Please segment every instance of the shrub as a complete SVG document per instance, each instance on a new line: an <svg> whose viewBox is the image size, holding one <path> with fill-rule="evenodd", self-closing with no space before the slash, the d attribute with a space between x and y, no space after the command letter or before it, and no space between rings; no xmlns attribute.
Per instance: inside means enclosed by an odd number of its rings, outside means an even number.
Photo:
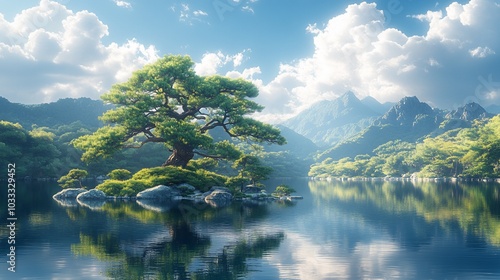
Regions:
<svg viewBox="0 0 500 280"><path fill-rule="evenodd" d="M121 181L130 179L132 177L132 173L129 171L125 169L116 169L107 174L108 177L113 180L121 180Z"/></svg>
<svg viewBox="0 0 500 280"><path fill-rule="evenodd" d="M146 189L159 185L176 185L186 183L191 185L200 190L205 191L214 186L224 186L227 179L227 177L219 175L215 173L200 169L195 171L183 169L178 167L167 166L167 167L144 168L133 175L131 179L125 180L118 180L117 177L110 176L112 179L107 180L97 186L96 189L100 190L110 196L134 196L138 193ZM125 173L120 171L120 173L116 172L116 174L123 174Z"/></svg>
<svg viewBox="0 0 500 280"><path fill-rule="evenodd" d="M126 183L125 181L117 180L107 180L97 186L96 185L96 189L103 191L106 195L111 196L120 196L120 191L126 187Z"/></svg>
<svg viewBox="0 0 500 280"><path fill-rule="evenodd" d="M291 194L292 193L296 192L294 189L287 185L278 185L273 193L273 195L278 196L286 196Z"/></svg>
<svg viewBox="0 0 500 280"><path fill-rule="evenodd" d="M177 185L182 183L186 183L192 185L198 189L204 191L215 185L224 185L227 177L201 169L194 171L180 168L180 167L167 166L163 167L146 168L139 171L133 175L132 179L147 181L150 185L154 186L162 184L165 185Z"/></svg>

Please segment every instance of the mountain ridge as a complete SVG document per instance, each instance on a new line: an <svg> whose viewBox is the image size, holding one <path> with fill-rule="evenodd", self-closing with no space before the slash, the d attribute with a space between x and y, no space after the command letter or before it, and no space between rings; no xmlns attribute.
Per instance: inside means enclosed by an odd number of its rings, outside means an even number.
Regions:
<svg viewBox="0 0 500 280"><path fill-rule="evenodd" d="M281 124L310 139L318 146L327 146L341 141L355 134L371 124L373 120L380 115L356 97L355 94L349 91L335 100L323 101L316 103L296 116L282 123Z"/></svg>
<svg viewBox="0 0 500 280"><path fill-rule="evenodd" d="M4 97L0 97L0 120L5 120L16 123L20 123L25 129L30 129L33 125L42 126L52 126L69 124L75 122L81 122L83 125L94 128L102 126L102 122L96 117L113 107L105 104L101 101L84 97L80 98L64 98L54 102L32 105L28 105L11 102Z"/></svg>
<svg viewBox="0 0 500 280"><path fill-rule="evenodd" d="M353 158L358 155L369 154L373 154L373 150L379 146L390 141L399 140L409 142L416 142L425 137L438 135L453 129L469 127L474 120L488 118L494 115L488 113L478 103L470 103L450 112L443 111L435 108L431 108L427 103L419 101L417 97L405 97L393 106L390 110L373 122L373 124L361 132L345 141L329 148L319 155L320 160L328 158L338 159L346 157Z"/></svg>

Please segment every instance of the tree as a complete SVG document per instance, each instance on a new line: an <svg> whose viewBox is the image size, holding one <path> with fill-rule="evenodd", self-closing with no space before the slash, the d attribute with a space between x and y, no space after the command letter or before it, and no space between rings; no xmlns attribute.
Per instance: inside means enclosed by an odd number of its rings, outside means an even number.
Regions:
<svg viewBox="0 0 500 280"><path fill-rule="evenodd" d="M192 60L187 56L167 56L135 72L127 82L114 85L109 92L102 96L103 100L116 106L102 115L101 119L109 124L90 135L83 136L73 141L74 145L83 150L82 160L90 161L100 157L107 157L125 147L138 148L148 143L164 143L171 153L163 165L180 166L184 168L195 155L219 159L224 158L235 159L239 158L236 148L226 142L215 142L207 132L215 128L221 128L231 137L246 140L282 144L286 142L278 129L248 117L253 113L261 111L263 107L250 100L258 95L258 90L252 83L242 79L234 79L218 76L201 77L195 74Z"/></svg>
<svg viewBox="0 0 500 280"><path fill-rule="evenodd" d="M282 184L282 185L277 186L274 192L272 193L276 196L288 196L292 193L296 192L294 189L287 185Z"/></svg>
<svg viewBox="0 0 500 280"><path fill-rule="evenodd" d="M88 172L84 170L80 169L72 169L65 175L61 177L58 181L62 188L76 187L85 188L82 184L82 180L86 177L88 176Z"/></svg>
<svg viewBox="0 0 500 280"><path fill-rule="evenodd" d="M262 180L266 180L272 172L272 168L263 165L258 157L253 155L242 155L239 159L235 161L233 167L239 169L239 173L237 177L243 178L247 178L251 183L253 185Z"/></svg>

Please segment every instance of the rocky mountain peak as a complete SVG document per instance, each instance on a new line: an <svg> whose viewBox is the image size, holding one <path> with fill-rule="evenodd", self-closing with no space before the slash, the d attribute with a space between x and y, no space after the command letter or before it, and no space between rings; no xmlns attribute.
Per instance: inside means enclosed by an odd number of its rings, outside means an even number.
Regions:
<svg viewBox="0 0 500 280"><path fill-rule="evenodd" d="M489 115L484 108L478 104L474 102L471 102L448 113L445 117L447 119L460 119L466 121L471 121L477 119L481 119L485 118L490 117L490 113Z"/></svg>
<svg viewBox="0 0 500 280"><path fill-rule="evenodd" d="M406 125L412 125L419 115L422 116L433 116L436 114L433 110L429 105L425 103L420 101L415 95L411 97L405 97L396 104L383 116L379 119L378 124L382 125L383 124Z"/></svg>

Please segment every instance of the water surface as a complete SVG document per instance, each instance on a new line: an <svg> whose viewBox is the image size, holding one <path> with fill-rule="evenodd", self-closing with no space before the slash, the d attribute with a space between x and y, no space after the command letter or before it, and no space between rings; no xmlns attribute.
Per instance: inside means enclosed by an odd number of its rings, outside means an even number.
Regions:
<svg viewBox="0 0 500 280"><path fill-rule="evenodd" d="M270 189L283 182L291 186L305 199L292 203L235 203L225 208L214 208L208 205L183 202L166 205L140 205L135 202L108 202L103 205L60 205L50 197L60 189L52 182L18 182L17 189L16 274L9 272L5 260L0 271L0 279L345 279L500 279L500 187L496 184L381 182L340 182L310 181L306 179L281 179L268 182ZM0 231L1 256L8 254L7 230L4 225ZM0 212L2 224L6 224L7 208L2 206ZM6 200L6 191L1 191L0 200Z"/></svg>

